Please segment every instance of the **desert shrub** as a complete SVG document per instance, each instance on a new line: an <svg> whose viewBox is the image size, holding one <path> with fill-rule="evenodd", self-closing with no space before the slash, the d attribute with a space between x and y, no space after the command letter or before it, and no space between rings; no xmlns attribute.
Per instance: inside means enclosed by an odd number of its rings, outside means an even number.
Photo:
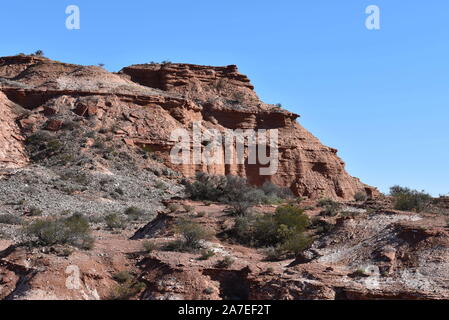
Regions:
<svg viewBox="0 0 449 320"><path fill-rule="evenodd" d="M354 196L354 200L358 202L362 202L366 201L368 197L366 193L362 191L358 191L360 192L356 192Z"/></svg>
<svg viewBox="0 0 449 320"><path fill-rule="evenodd" d="M215 266L218 268L222 269L226 269L230 267L235 261L232 257L228 256L225 256L223 259L218 261Z"/></svg>
<svg viewBox="0 0 449 320"><path fill-rule="evenodd" d="M292 197L289 190L279 187L267 181L261 188L256 188L248 184L247 180L241 177L228 175L229 176L213 176L202 173L197 173L196 180L192 183L186 181L185 184L187 192L193 200L213 201L225 203L229 205L229 212L234 215L243 215L248 214L250 210L254 205L261 204L278 203L285 199Z"/></svg>
<svg viewBox="0 0 449 320"><path fill-rule="evenodd" d="M11 214L4 214L0 215L0 224L15 225L21 225L23 222L23 220L19 217L15 215Z"/></svg>
<svg viewBox="0 0 449 320"><path fill-rule="evenodd" d="M226 178L221 176L211 176L201 172L196 174L196 180L192 183L188 181L185 182L186 192L190 195L191 199L196 200L202 200L217 201L223 194L226 183Z"/></svg>
<svg viewBox="0 0 449 320"><path fill-rule="evenodd" d="M142 246L143 246L143 248L144 252L149 253L153 252L153 251L157 250L158 247L157 244L151 241L145 241Z"/></svg>
<svg viewBox="0 0 449 320"><path fill-rule="evenodd" d="M286 256L290 256L291 255L295 256L297 255L306 249L311 243L311 239L308 237L303 233L295 233L288 237L286 240L280 247L283 252Z"/></svg>
<svg viewBox="0 0 449 320"><path fill-rule="evenodd" d="M335 226L335 225L332 224L324 220L319 217L315 217L311 222L311 228L318 234L328 233L328 232L332 231Z"/></svg>
<svg viewBox="0 0 449 320"><path fill-rule="evenodd" d="M135 278L134 277L129 271L121 271L113 276L114 280L118 282L119 283L124 283L130 281L131 281Z"/></svg>
<svg viewBox="0 0 449 320"><path fill-rule="evenodd" d="M176 212L180 209L179 205L178 205L174 203L171 203L167 205L167 209L172 213Z"/></svg>
<svg viewBox="0 0 449 320"><path fill-rule="evenodd" d="M197 259L202 260L207 260L215 255L215 252L213 250L209 249L205 250L207 249L201 251L201 256Z"/></svg>
<svg viewBox="0 0 449 320"><path fill-rule="evenodd" d="M42 216L43 212L42 210L36 207L33 207L29 208L29 216L34 216L32 217L38 216Z"/></svg>
<svg viewBox="0 0 449 320"><path fill-rule="evenodd" d="M42 50L39 50L35 51L32 55L40 57L43 57L44 56L44 52Z"/></svg>
<svg viewBox="0 0 449 320"><path fill-rule="evenodd" d="M144 283L137 280L133 277L132 278L124 282L120 283L114 288L112 293L110 297L110 300L128 300L137 295L143 290L145 290L146 286Z"/></svg>
<svg viewBox="0 0 449 320"><path fill-rule="evenodd" d="M318 202L318 206L323 208L322 212L321 210L321 215L328 216L336 216L338 213L340 209L340 204L337 202L331 199L322 199Z"/></svg>
<svg viewBox="0 0 449 320"><path fill-rule="evenodd" d="M160 181L155 184L155 188L162 190L165 190L169 187L163 182Z"/></svg>
<svg viewBox="0 0 449 320"><path fill-rule="evenodd" d="M208 214L207 213L203 211L199 211L201 212L198 212L196 216L200 218L203 217L204 217Z"/></svg>
<svg viewBox="0 0 449 320"><path fill-rule="evenodd" d="M32 160L37 161L43 160L54 156L59 153L63 153L64 145L59 139L55 137L51 134L45 131L38 131L27 138L25 142L31 158Z"/></svg>
<svg viewBox="0 0 449 320"><path fill-rule="evenodd" d="M199 247L199 242L208 238L209 236L208 231L203 227L199 224L192 221L186 220L181 220L177 226L177 231L182 235L186 247L194 249Z"/></svg>
<svg viewBox="0 0 449 320"><path fill-rule="evenodd" d="M290 258L296 256L307 248L311 243L311 238L307 236L302 233L295 233L288 237L285 242L281 243L274 247L268 247L265 251L265 259L268 261L277 261Z"/></svg>
<svg viewBox="0 0 449 320"><path fill-rule="evenodd" d="M282 260L283 254L282 250L281 250L280 246L275 246L277 247L269 247L264 250L265 260L268 261L277 261Z"/></svg>
<svg viewBox="0 0 449 320"><path fill-rule="evenodd" d="M360 212L354 211L342 211L344 212L340 212L340 216L344 218L354 218L360 215Z"/></svg>
<svg viewBox="0 0 449 320"><path fill-rule="evenodd" d="M282 188L272 183L273 182L266 181L262 186L260 189L263 191L266 197L265 200L268 203L277 203L285 199L290 199L294 198L294 196L292 192L289 188Z"/></svg>
<svg viewBox="0 0 449 320"><path fill-rule="evenodd" d="M88 220L82 214L76 213L67 218L38 220L25 227L24 234L29 243L38 246L48 246L58 244L69 244L82 249L91 249L93 246L94 240L91 235L91 232Z"/></svg>
<svg viewBox="0 0 449 320"><path fill-rule="evenodd" d="M182 219L176 224L175 231L182 236L181 240L174 241L170 243L166 246L166 250L174 251L189 252L197 250L202 246L200 244L202 240L207 240L210 236L210 232L201 225L193 221Z"/></svg>
<svg viewBox="0 0 449 320"><path fill-rule="evenodd" d="M190 205L184 204L183 207L184 211L188 213L193 213L195 209L194 207Z"/></svg>
<svg viewBox="0 0 449 320"><path fill-rule="evenodd" d="M145 217L146 212L142 209L135 207L130 207L126 209L124 213L128 218L130 220L135 221L140 220L144 215Z"/></svg>
<svg viewBox="0 0 449 320"><path fill-rule="evenodd" d="M126 226L125 218L124 220L119 214L115 213L108 214L110 215L105 216L104 220L108 229L112 230L117 229L124 229Z"/></svg>
<svg viewBox="0 0 449 320"><path fill-rule="evenodd" d="M433 198L428 194L423 191L414 190L404 187L396 186L390 187L390 194L394 199L394 205L395 209L405 211L413 211L420 212L424 210L429 207L432 202Z"/></svg>
<svg viewBox="0 0 449 320"><path fill-rule="evenodd" d="M274 215L267 214L261 215L238 217L232 230L233 237L242 244L258 247L271 247L276 250L275 254L278 258L281 255L296 254L306 248L311 241L304 233L310 225L309 217L303 213L305 212L298 207L293 205L286 205L278 207Z"/></svg>

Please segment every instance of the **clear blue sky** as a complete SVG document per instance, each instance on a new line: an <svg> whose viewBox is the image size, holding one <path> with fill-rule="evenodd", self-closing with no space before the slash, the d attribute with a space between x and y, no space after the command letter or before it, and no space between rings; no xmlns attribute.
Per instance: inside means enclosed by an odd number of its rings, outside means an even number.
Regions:
<svg viewBox="0 0 449 320"><path fill-rule="evenodd" d="M282 103L284 107L302 115L300 122L326 144L339 149L339 155L346 161L348 172L386 192L391 185L398 184L428 191L436 195L449 193L449 0L416 0L404 1L382 0L292 0L288 1L222 0L161 1L141 0L116 1L92 0L48 1L9 1L2 3L0 11L0 55L12 55L20 52L29 53L41 48L51 59L81 64L105 63L108 70L116 71L127 65L161 60L216 65L237 64L242 72L250 77L260 97L268 103ZM365 8L373 3L381 8L381 31L370 31L365 28ZM81 29L69 31L65 27L65 8L73 3L81 9Z"/></svg>

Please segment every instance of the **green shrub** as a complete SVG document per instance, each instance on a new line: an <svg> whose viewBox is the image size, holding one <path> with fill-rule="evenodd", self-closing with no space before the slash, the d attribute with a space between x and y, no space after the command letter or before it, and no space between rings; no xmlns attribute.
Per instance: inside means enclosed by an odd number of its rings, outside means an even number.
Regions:
<svg viewBox="0 0 449 320"><path fill-rule="evenodd" d="M202 173L197 173L196 179L193 183L185 181L186 191L193 200L198 200L220 202L228 204L230 208L230 212L235 215L243 215L248 213L250 208L258 204L278 203L284 199L292 197L291 191L287 189L279 187L269 182L267 182L259 189L248 184L247 180L241 177L228 175L229 176L213 176Z"/></svg>
<svg viewBox="0 0 449 320"><path fill-rule="evenodd" d="M146 286L144 283L133 279L125 282L121 283L115 287L110 297L110 300L128 300L134 297L139 294L142 290L145 290Z"/></svg>
<svg viewBox="0 0 449 320"><path fill-rule="evenodd" d="M126 224L125 219L123 219L120 215L116 213L113 213L106 216L105 216L104 220L108 229L112 230L117 229L122 229L126 228Z"/></svg>
<svg viewBox="0 0 449 320"><path fill-rule="evenodd" d="M419 191L403 187L398 186L394 186L390 188L390 194L394 199L394 205L395 209L405 211L412 211L421 212L429 207L433 200L431 196L423 191L419 192Z"/></svg>
<svg viewBox="0 0 449 320"><path fill-rule="evenodd" d="M0 224L15 225L21 225L23 222L23 220L19 217L15 215L11 214L4 214L0 215Z"/></svg>
<svg viewBox="0 0 449 320"><path fill-rule="evenodd" d="M223 194L224 189L226 184L226 178L221 176L211 176L201 172L196 174L196 180L192 183L188 181L185 182L186 192L190 195L191 199L196 200L202 200L217 201Z"/></svg>
<svg viewBox="0 0 449 320"><path fill-rule="evenodd" d="M180 209L179 205L178 205L174 203L171 203L167 205L167 209L172 213L176 212Z"/></svg>
<svg viewBox="0 0 449 320"><path fill-rule="evenodd" d="M338 214L341 207L339 203L330 199L322 199L318 202L318 206L323 208L322 212L321 210L321 215L328 216L335 216Z"/></svg>
<svg viewBox="0 0 449 320"><path fill-rule="evenodd" d="M277 257L283 255L296 254L300 251L304 250L310 242L309 238L303 234L310 225L310 221L307 215L305 215L303 210L296 206L292 205L285 205L277 208L274 215L267 214L251 216L243 216L236 219L232 234L235 239L243 244L258 247L272 247L271 252Z"/></svg>
<svg viewBox="0 0 449 320"><path fill-rule="evenodd" d="M356 192L354 196L354 200L358 202L363 202L367 200L368 198L367 194L365 192L361 191L357 192Z"/></svg>
<svg viewBox="0 0 449 320"><path fill-rule="evenodd" d="M64 144L60 140L49 133L45 131L38 131L31 135L26 139L25 143L27 147L29 153L32 160L37 161L44 160L51 157L55 156L56 154L63 153L64 148Z"/></svg>
<svg viewBox="0 0 449 320"><path fill-rule="evenodd" d="M155 184L155 188L162 190L165 190L169 187L163 182L160 181Z"/></svg>
<svg viewBox="0 0 449 320"><path fill-rule="evenodd" d="M324 220L319 217L314 217L316 218L312 219L311 226L315 231L318 234L328 233L334 229L335 225L332 224Z"/></svg>
<svg viewBox="0 0 449 320"><path fill-rule="evenodd" d="M209 238L211 233L201 225L195 222L186 219L182 219L176 224L175 231L182 236L181 240L174 241L170 243L166 246L166 250L174 251L189 252L198 250L201 246L200 245L201 241Z"/></svg>
<svg viewBox="0 0 449 320"><path fill-rule="evenodd" d="M218 261L215 266L217 267L215 268L225 269L229 268L233 263L234 265L235 260L231 257L229 256L225 256L223 259Z"/></svg>
<svg viewBox="0 0 449 320"><path fill-rule="evenodd" d="M130 220L135 221L139 220L143 217L145 216L146 212L142 209L135 207L130 207L126 209L124 213L128 218Z"/></svg>
<svg viewBox="0 0 449 320"><path fill-rule="evenodd" d="M283 251L287 258L291 256L296 256L310 246L311 242L310 238L304 235L304 233L295 233L288 237L284 243L281 246L282 251Z"/></svg>
<svg viewBox="0 0 449 320"><path fill-rule="evenodd" d="M123 283L128 282L134 280L134 277L130 272L126 271L121 271L113 276L114 280L118 282L119 283Z"/></svg>
<svg viewBox="0 0 449 320"><path fill-rule="evenodd" d="M289 188L282 188L276 185L269 181L267 181L262 185L261 189L264 193L266 197L266 201L269 203L276 203L282 200L287 199L293 199L294 197L293 193L292 192Z"/></svg>
<svg viewBox="0 0 449 320"><path fill-rule="evenodd" d="M209 249L205 250L202 250L201 252L201 256L197 259L200 260L207 260L215 255L215 252L213 250Z"/></svg>
<svg viewBox="0 0 449 320"><path fill-rule="evenodd" d="M201 212L198 212L196 216L200 218L203 217L204 217L208 214L207 213L203 211L199 211Z"/></svg>
<svg viewBox="0 0 449 320"><path fill-rule="evenodd" d="M150 241L145 241L143 244L143 248L146 253L150 253L156 250L157 250L158 246L154 242Z"/></svg>
<svg viewBox="0 0 449 320"><path fill-rule="evenodd" d="M29 216L42 216L43 212L41 209L35 207L31 207L29 210Z"/></svg>
<svg viewBox="0 0 449 320"><path fill-rule="evenodd" d="M41 50L37 50L37 52L36 50L34 54L32 54L32 55L40 57L43 57L44 56L44 52Z"/></svg>
<svg viewBox="0 0 449 320"><path fill-rule="evenodd" d="M278 261L282 260L283 256L283 253L280 247L278 246L276 247L269 247L264 250L265 259L268 261Z"/></svg>
<svg viewBox="0 0 449 320"><path fill-rule="evenodd" d="M38 220L25 227L24 234L29 243L39 246L48 246L58 244L69 244L82 249L90 249L93 247L94 239L92 238L88 220L82 215L77 213L67 218Z"/></svg>
<svg viewBox="0 0 449 320"><path fill-rule="evenodd" d="M183 207L184 211L188 213L192 213L196 210L195 209L194 207L190 205L184 204Z"/></svg>

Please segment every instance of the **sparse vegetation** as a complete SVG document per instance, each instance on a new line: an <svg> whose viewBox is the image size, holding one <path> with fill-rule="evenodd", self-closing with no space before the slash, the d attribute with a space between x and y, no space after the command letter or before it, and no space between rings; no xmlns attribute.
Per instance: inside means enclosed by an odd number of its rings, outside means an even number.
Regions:
<svg viewBox="0 0 449 320"><path fill-rule="evenodd" d="M140 292L146 288L146 285L142 282L136 279L134 275L127 271L123 271L113 276L115 280L119 283L114 289L110 297L110 300L128 300L134 297L140 293Z"/></svg>
<svg viewBox="0 0 449 320"><path fill-rule="evenodd" d="M157 250L158 247L157 244L151 241L147 241L143 242L143 249L145 253L151 253L156 250Z"/></svg>
<svg viewBox="0 0 449 320"><path fill-rule="evenodd" d="M131 281L135 278L134 277L129 271L121 271L113 276L114 280L118 282L119 283L124 283L130 281Z"/></svg>
<svg viewBox="0 0 449 320"><path fill-rule="evenodd" d="M23 222L23 220L18 216L11 214L1 214L0 217L0 224L15 225L21 225Z"/></svg>
<svg viewBox="0 0 449 320"><path fill-rule="evenodd" d="M209 249L205 250L207 249L201 251L201 256L197 259L202 260L207 260L215 255L215 252L213 250Z"/></svg>
<svg viewBox="0 0 449 320"><path fill-rule="evenodd" d="M307 247L310 243L310 238L305 235L305 230L309 227L310 223L308 216L304 214L304 211L298 207L291 205L279 206L274 215L267 214L248 216L243 216L236 218L235 224L232 233L233 237L242 244L258 247L274 248L270 251L275 253L276 257L296 255Z"/></svg>
<svg viewBox="0 0 449 320"><path fill-rule="evenodd" d="M205 213L207 212L202 211L198 212L196 216L199 218L204 217L208 214Z"/></svg>
<svg viewBox="0 0 449 320"><path fill-rule="evenodd" d="M125 213L129 220L133 221L137 221L141 219L141 218L145 216L146 212L142 209L135 207L130 207L126 209L124 213Z"/></svg>
<svg viewBox="0 0 449 320"><path fill-rule="evenodd" d="M279 203L283 200L293 197L291 191L287 189L279 187L267 181L261 188L256 188L248 184L247 180L243 178L235 176L213 176L202 173L197 173L194 183L186 182L186 191L193 200L214 201L228 204L230 213L234 215L243 215L248 214L250 210L254 205L261 204L266 204Z"/></svg>
<svg viewBox="0 0 449 320"><path fill-rule="evenodd" d="M235 261L232 257L228 256L225 256L223 259L218 261L215 266L217 267L215 268L226 269L233 265Z"/></svg>
<svg viewBox="0 0 449 320"><path fill-rule="evenodd" d="M354 200L358 202L362 202L366 201L368 197L366 193L362 191L358 191L360 192L356 192L354 196Z"/></svg>
<svg viewBox="0 0 449 320"><path fill-rule="evenodd" d="M318 206L322 208L321 215L326 216L335 216L338 214L341 207L339 203L330 199L322 199L318 202Z"/></svg>
<svg viewBox="0 0 449 320"><path fill-rule="evenodd" d="M172 251L189 252L195 251L201 248L200 244L202 240L208 239L211 235L209 231L205 229L202 225L193 221L185 219L181 219L176 226L175 231L182 236L182 239L170 243L166 246L166 250Z"/></svg>
<svg viewBox="0 0 449 320"><path fill-rule="evenodd" d="M186 213L192 213L196 210L195 209L194 207L190 205L185 204L184 203L183 208Z"/></svg>
<svg viewBox="0 0 449 320"><path fill-rule="evenodd" d="M43 57L44 56L44 52L42 50L39 50L35 51L32 55L40 57Z"/></svg>
<svg viewBox="0 0 449 320"><path fill-rule="evenodd" d="M178 205L174 203L171 203L167 205L167 209L172 213L176 212L180 209L179 205Z"/></svg>
<svg viewBox="0 0 449 320"><path fill-rule="evenodd" d="M405 211L412 211L421 212L428 208L432 202L433 198L428 194L423 191L419 191L410 189L405 187L398 186L394 186L390 188L390 194L394 199L394 205L395 209Z"/></svg>
<svg viewBox="0 0 449 320"><path fill-rule="evenodd" d="M47 219L35 221L24 228L24 235L27 242L35 246L48 246L58 244L69 244L82 249L89 249L93 248L94 240L91 235L91 232L88 220L81 214L76 213L71 216L72 217L56 219Z"/></svg>
<svg viewBox="0 0 449 320"><path fill-rule="evenodd" d="M319 217L316 217L311 220L311 227L315 232L317 234L323 234L332 231L335 226L335 225L328 222Z"/></svg>
<svg viewBox="0 0 449 320"><path fill-rule="evenodd" d="M112 230L117 229L124 229L126 226L126 222L119 214L115 213L112 213L106 216L105 216L104 220L108 229Z"/></svg>

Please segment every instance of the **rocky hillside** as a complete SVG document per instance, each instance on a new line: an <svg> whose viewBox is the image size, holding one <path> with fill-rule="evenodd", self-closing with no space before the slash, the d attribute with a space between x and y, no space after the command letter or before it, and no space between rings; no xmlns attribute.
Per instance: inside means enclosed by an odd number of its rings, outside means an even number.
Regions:
<svg viewBox="0 0 449 320"><path fill-rule="evenodd" d="M24 151L23 142L26 137L40 130L55 132L66 129L69 122L98 133L97 138L107 131L114 143L126 145L134 153L139 149L150 150L161 158L167 166L187 177L192 177L198 171L219 175L231 174L246 177L251 183L260 185L269 180L278 185L290 188L295 194L311 198L327 197L351 200L356 192L363 191L371 196L377 194L375 189L365 185L345 171L343 162L337 155L337 150L324 146L296 121L299 116L274 105L269 105L260 101L247 77L239 73L236 66L214 67L172 63L128 66L115 75L99 67L88 67L57 62L34 56L0 57L0 99L1 125L0 140L1 144L0 165L5 168L22 167L30 160ZM247 164L181 165L172 165L168 158L173 142L169 141L171 132L177 128L191 129L192 122L201 122L203 129L216 129L222 132L226 129L279 129L279 168L274 176L260 176L259 171L261 164Z"/></svg>
<svg viewBox="0 0 449 320"><path fill-rule="evenodd" d="M0 58L0 299L78 299L83 300L106 299L449 299L449 259L448 198L435 199L425 210L394 211L394 199L380 195L378 191L347 174L336 150L323 145L297 122L298 116L279 107L260 102L248 78L238 72L236 66L216 67L166 63L129 66L117 73L110 73L100 67L66 64L41 57L20 55ZM214 129L223 132L228 129L279 129L279 170L272 176L259 175L260 164L174 165L168 157L174 143L169 138L175 128L191 129L194 122L201 122L203 130Z"/></svg>

